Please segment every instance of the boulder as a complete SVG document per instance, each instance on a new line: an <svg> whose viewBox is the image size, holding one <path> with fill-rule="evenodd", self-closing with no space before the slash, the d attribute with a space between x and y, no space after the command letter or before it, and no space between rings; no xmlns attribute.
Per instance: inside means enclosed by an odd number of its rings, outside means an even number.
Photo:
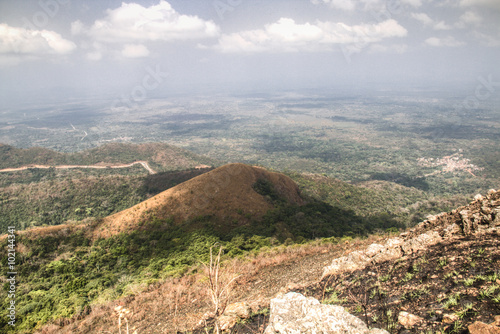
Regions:
<svg viewBox="0 0 500 334"><path fill-rule="evenodd" d="M291 292L280 296L271 300L269 324L264 333L267 334L297 334L302 333L306 334L321 333L378 334L388 334L387 331L380 329L369 329L363 321L347 312L343 307L334 305L323 305L317 300L311 297L308 298L298 293Z"/></svg>
<svg viewBox="0 0 500 334"><path fill-rule="evenodd" d="M483 323L484 322L477 321L472 324L468 326L469 333L472 334L500 334L500 327Z"/></svg>
<svg viewBox="0 0 500 334"><path fill-rule="evenodd" d="M251 309L249 305L245 302L236 302L238 303L234 303L227 306L224 312L224 315L229 316L235 316L241 319L245 319L250 318L251 314Z"/></svg>
<svg viewBox="0 0 500 334"><path fill-rule="evenodd" d="M223 315L218 318L220 329L224 332L230 331L237 323L241 319L246 319L250 318L251 314L251 308L247 303L243 302L239 302L228 305L224 311Z"/></svg>
<svg viewBox="0 0 500 334"><path fill-rule="evenodd" d="M237 324L238 318L239 317L233 316L221 315L223 316L219 316L218 321L220 330L223 332L227 332L232 330L233 327Z"/></svg>

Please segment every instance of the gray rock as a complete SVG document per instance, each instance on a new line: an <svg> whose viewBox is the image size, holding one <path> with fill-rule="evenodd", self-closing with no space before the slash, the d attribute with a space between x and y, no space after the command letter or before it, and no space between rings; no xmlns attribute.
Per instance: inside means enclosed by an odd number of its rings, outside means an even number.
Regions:
<svg viewBox="0 0 500 334"><path fill-rule="evenodd" d="M343 272L349 271L353 271L364 268L370 260L370 258L366 256L363 252L355 251L345 256L341 257L333 260L331 265L324 268L323 277L330 275L334 275L339 274Z"/></svg>
<svg viewBox="0 0 500 334"><path fill-rule="evenodd" d="M332 305L323 305L317 300L311 297L308 298L298 293L291 292L271 300L270 315L269 324L264 333L267 334L315 334L326 333L365 334L388 334L387 331L380 329L369 329L363 321L347 312L343 307Z"/></svg>
<svg viewBox="0 0 500 334"><path fill-rule="evenodd" d="M402 246L402 248L405 254L410 254L416 251L420 250L425 249L429 246L436 244L442 240L442 239L438 232L434 231L429 231L429 232L421 234L413 238L406 241Z"/></svg>

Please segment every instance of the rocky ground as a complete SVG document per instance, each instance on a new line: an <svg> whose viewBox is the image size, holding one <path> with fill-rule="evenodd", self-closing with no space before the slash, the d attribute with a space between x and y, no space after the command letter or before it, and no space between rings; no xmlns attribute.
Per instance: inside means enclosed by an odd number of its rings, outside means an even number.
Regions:
<svg viewBox="0 0 500 334"><path fill-rule="evenodd" d="M282 305L291 305L297 302L293 294L282 295L289 290L309 297L313 297L324 305L340 305L363 321L368 328L383 329L391 333L500 333L500 192L490 191L486 197L478 196L468 205L430 218L413 229L396 237L371 245L361 250L353 250L347 255L336 258L324 268L323 275L319 282L294 288L290 287L271 302L271 321L266 333L289 333L282 328L295 328L304 333L304 317L308 317L307 327L316 321L316 330L324 331L322 318L308 319L314 312L318 317L334 311L316 310L304 299L299 309L308 314L295 314ZM232 333L262 333L269 318L267 310L239 323L233 328ZM358 328L351 333L369 333L368 329ZM334 323L338 320L328 316L329 322ZM281 315L276 317L273 312Z"/></svg>

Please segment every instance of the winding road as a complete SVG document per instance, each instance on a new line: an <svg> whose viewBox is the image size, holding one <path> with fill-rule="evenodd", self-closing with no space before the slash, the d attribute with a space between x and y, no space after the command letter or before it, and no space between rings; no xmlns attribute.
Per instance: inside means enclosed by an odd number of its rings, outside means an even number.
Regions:
<svg viewBox="0 0 500 334"><path fill-rule="evenodd" d="M54 166L46 165L32 165L15 168L10 168L0 169L0 172L13 172L25 170L30 169L47 169L51 168L60 169L75 169L79 168L84 169L88 168L95 169L104 169L109 168L113 169L122 168L127 168L139 164L147 170L151 174L157 174L149 165L146 161L136 161L129 164L107 165L58 165Z"/></svg>

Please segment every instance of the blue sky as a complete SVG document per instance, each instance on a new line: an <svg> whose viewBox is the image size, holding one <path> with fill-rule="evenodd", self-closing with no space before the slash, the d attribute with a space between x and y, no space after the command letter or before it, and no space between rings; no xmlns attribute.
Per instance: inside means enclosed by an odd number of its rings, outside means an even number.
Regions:
<svg viewBox="0 0 500 334"><path fill-rule="evenodd" d="M110 98L141 84L148 75L158 78L162 86L154 92L159 97L173 93L230 92L315 89L342 87L408 87L453 87L458 84L474 84L478 77L491 75L495 82L500 81L500 0L310 0L202 0L138 1L56 0L18 1L2 0L0 4L0 97L4 102L31 99Z"/></svg>

